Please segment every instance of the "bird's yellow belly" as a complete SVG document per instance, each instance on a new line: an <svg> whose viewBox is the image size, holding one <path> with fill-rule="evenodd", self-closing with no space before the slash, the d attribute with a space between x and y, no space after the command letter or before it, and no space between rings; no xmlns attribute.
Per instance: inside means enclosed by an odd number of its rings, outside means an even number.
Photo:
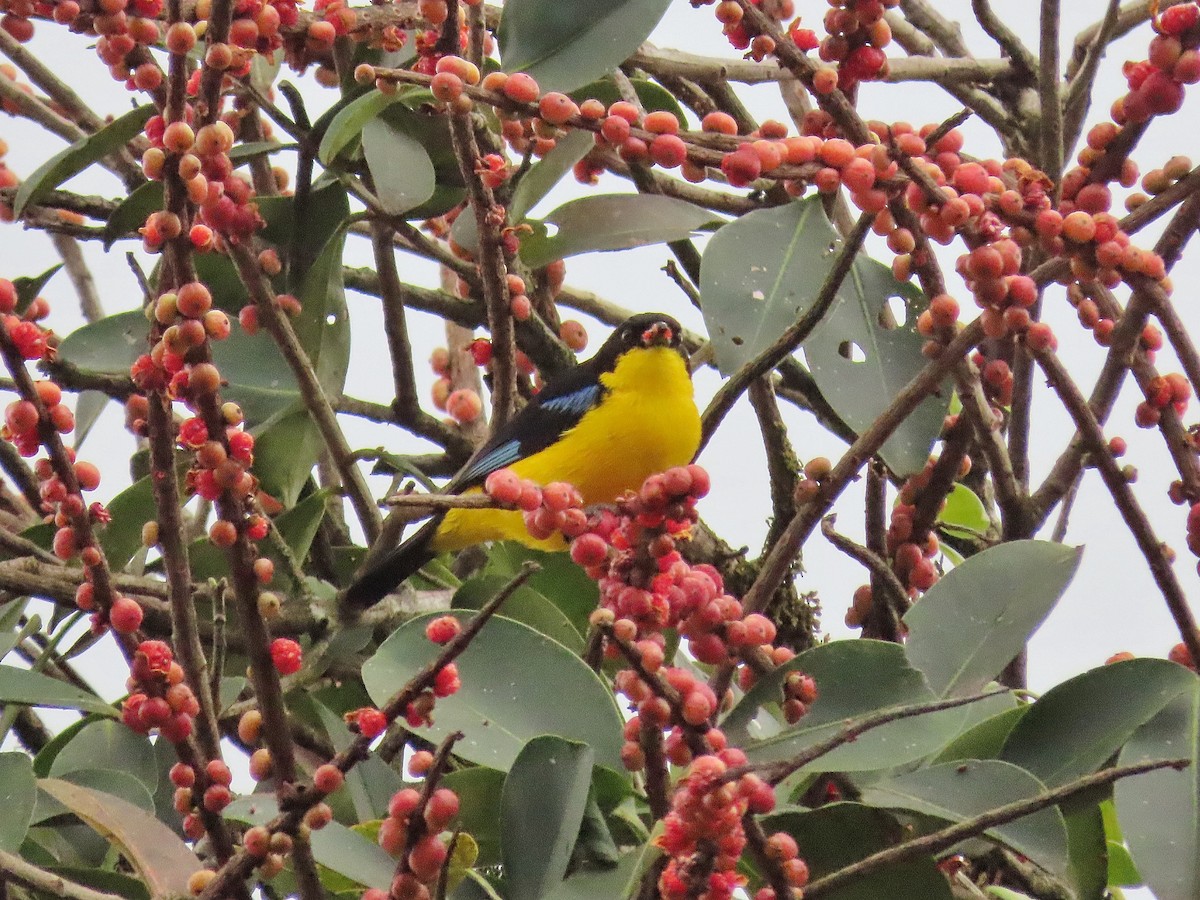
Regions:
<svg viewBox="0 0 1200 900"><path fill-rule="evenodd" d="M611 502L626 491L638 489L647 476L691 461L700 442L700 421L685 363L675 351L664 349L640 355L636 367L621 366L601 378L610 393L553 445L509 467L516 473L541 485L553 481L568 481L580 491L586 505ZM458 510L448 512L431 545L436 551L454 550L485 541L511 539L542 549L557 550L565 546L561 536L539 541L529 537L520 512L497 510Z"/></svg>

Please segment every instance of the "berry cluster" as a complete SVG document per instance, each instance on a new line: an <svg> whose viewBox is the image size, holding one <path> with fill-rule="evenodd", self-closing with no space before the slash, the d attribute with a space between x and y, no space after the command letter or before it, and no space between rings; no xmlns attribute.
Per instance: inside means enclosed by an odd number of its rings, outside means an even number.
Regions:
<svg viewBox="0 0 1200 900"><path fill-rule="evenodd" d="M1184 85L1200 81L1200 10L1193 1L1170 6L1162 11L1155 24L1158 34L1150 43L1148 60L1125 63L1124 72L1129 88L1128 93L1114 102L1111 116L1119 124L1141 124L1153 116L1175 113L1181 108L1184 97Z"/></svg>
<svg viewBox="0 0 1200 900"><path fill-rule="evenodd" d="M193 719L200 711L199 703L191 689L184 681L184 670L173 658L172 650L165 642L147 639L139 644L132 660L126 685L128 696L122 706L122 721L136 733L147 734L156 731L173 743L185 741L193 730Z"/></svg>
<svg viewBox="0 0 1200 900"><path fill-rule="evenodd" d="M823 62L837 65L836 87L844 91L851 91L859 82L883 79L888 71L884 48L890 44L892 38L891 29L884 17L885 9L897 7L899 0L837 0L825 14L823 23L827 36L820 41L817 53ZM803 50L810 49L814 37L794 25L788 36ZM813 79L814 87L821 93L829 93L830 77L824 68L818 70Z"/></svg>
<svg viewBox="0 0 1200 900"><path fill-rule="evenodd" d="M789 649L771 647L776 627L765 615L744 614L740 601L724 593L722 576L712 566L687 564L675 544L687 537L697 517L695 504L709 489L707 471L693 464L648 477L638 492L625 494L615 505L584 518L582 531L560 528L571 540L571 555L600 585L601 605L591 619L609 638L604 651L611 658L624 656L634 664L616 674L613 686L629 700L634 712L625 725L621 760L632 772L646 768L645 735L667 733L661 747L667 761L691 768L676 790L658 842L671 858L658 883L663 897L729 898L743 881L736 868L746 844L742 816L771 811L775 802L772 788L751 772L726 782L720 778L730 768L746 764L742 751L728 747L724 733L709 724L720 703L712 688L686 668L666 666L664 629L672 628L688 640L691 653L700 662L717 665L733 663L740 656L755 657L762 666L779 665L794 656ZM797 721L817 697L813 678L795 671L785 679L783 709L787 722ZM768 853L793 886L807 881L807 869L790 840L776 834L768 843ZM504 470L492 476L489 493L500 489L509 502L522 503L528 488L532 508L534 489ZM565 499L574 492L567 486L548 485L542 489L542 507L526 521L536 527L538 515L558 504L544 500L548 491ZM747 665L740 676L744 689L753 684L754 674ZM773 890L758 895L771 900Z"/></svg>
<svg viewBox="0 0 1200 900"><path fill-rule="evenodd" d="M75 430L74 414L63 402L62 388L50 381L32 382L33 391L6 406L0 438L13 442L21 456L33 457L44 443L52 453L58 452L58 463L51 457L38 459L33 468L38 480L43 512L56 529L53 540L53 553L64 561L79 557L84 568L84 579L76 593L76 605L82 610L92 612L92 626L97 632L110 624L118 633L131 634L140 627L143 615L140 605L132 599L117 595L97 597L95 582L97 572L105 567L103 554L92 532L92 524L106 524L111 516L101 503L86 504L82 492L95 490L100 484L100 471L93 463L76 460L74 450L61 444L59 436ZM25 360L47 358L53 351L54 335L36 323L49 314L49 304L41 297L32 302L21 318L14 314L17 297L13 282L0 278L0 312L7 342Z"/></svg>
<svg viewBox="0 0 1200 900"><path fill-rule="evenodd" d="M210 760L205 766L202 777L192 765L182 762L173 765L168 776L175 786L174 807L183 817L182 827L186 836L193 840L201 840L207 832L200 809L209 814L218 814L232 802L233 796L230 786L232 782L232 771L221 759Z"/></svg>
<svg viewBox="0 0 1200 900"><path fill-rule="evenodd" d="M743 22L744 12L742 5L734 0L722 0L715 6L714 15L722 25L723 32L730 44L737 50L746 51L746 57L760 61L775 51L776 44L773 39L765 35L754 35L748 31ZM777 23L792 19L795 13L794 0L751 0L751 5L758 7L764 14ZM691 0L692 6L711 5L715 0Z"/></svg>
<svg viewBox="0 0 1200 900"><path fill-rule="evenodd" d="M405 787L395 793L388 804L388 816L381 823L378 834L378 842L385 851L400 860L388 893L378 889L369 890L363 894L363 900L422 900L431 896L431 889L436 883L448 857L448 836L443 836L459 812L460 802L456 793L449 788L441 787L428 792L428 797L414 787Z"/></svg>
<svg viewBox="0 0 1200 900"><path fill-rule="evenodd" d="M671 858L659 879L660 896L666 900L701 898L705 900L728 900L745 881L736 869L747 842L742 818L748 813L766 814L775 808L775 796L771 786L750 772L729 780L729 770L745 764L745 755L739 750L729 748L713 754L700 756L691 763L672 799L671 809L663 821L663 832L654 842ZM767 839L767 855L782 871L791 887L800 889L808 880L808 867L799 856L795 840L780 831ZM756 894L756 900L775 900L775 890L766 887Z"/></svg>

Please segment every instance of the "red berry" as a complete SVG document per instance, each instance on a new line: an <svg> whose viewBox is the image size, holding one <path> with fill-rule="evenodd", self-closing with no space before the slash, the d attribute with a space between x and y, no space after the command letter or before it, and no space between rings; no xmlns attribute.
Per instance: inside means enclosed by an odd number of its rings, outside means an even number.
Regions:
<svg viewBox="0 0 1200 900"><path fill-rule="evenodd" d="M387 726L387 719L381 711L372 707L358 709L353 715L360 733L369 739L373 739L383 733Z"/></svg>
<svg viewBox="0 0 1200 900"><path fill-rule="evenodd" d="M119 633L126 634L132 633L140 627L143 616L143 612L139 604L130 598L121 596L114 601L109 612L109 619L113 629Z"/></svg>
<svg viewBox="0 0 1200 900"><path fill-rule="evenodd" d="M276 670L282 675L292 675L299 671L302 665L302 649L296 641L286 638L277 638L270 644L270 654Z"/></svg>
<svg viewBox="0 0 1200 900"><path fill-rule="evenodd" d="M462 627L458 619L448 615L438 617L430 621L426 628L426 635L429 640L439 645L447 643L461 633Z"/></svg>

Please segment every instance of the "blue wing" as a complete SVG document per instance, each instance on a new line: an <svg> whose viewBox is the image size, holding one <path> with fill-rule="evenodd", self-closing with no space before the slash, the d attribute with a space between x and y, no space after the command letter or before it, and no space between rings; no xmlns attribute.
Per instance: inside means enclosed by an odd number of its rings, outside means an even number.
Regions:
<svg viewBox="0 0 1200 900"><path fill-rule="evenodd" d="M482 479L492 472L516 462L522 457L520 441L515 438L493 447L474 460L464 469L459 477L466 483L472 483Z"/></svg>
<svg viewBox="0 0 1200 900"><path fill-rule="evenodd" d="M575 370L573 378L560 383L558 389L536 397L502 427L455 478L452 489L461 490L480 483L492 472L515 463L549 447L582 419L584 415L601 401L605 389L580 367Z"/></svg>
<svg viewBox="0 0 1200 900"><path fill-rule="evenodd" d="M540 404L541 409L564 413L574 417L576 421L588 411L595 406L603 390L599 384L591 384L578 389L571 393L551 398Z"/></svg>

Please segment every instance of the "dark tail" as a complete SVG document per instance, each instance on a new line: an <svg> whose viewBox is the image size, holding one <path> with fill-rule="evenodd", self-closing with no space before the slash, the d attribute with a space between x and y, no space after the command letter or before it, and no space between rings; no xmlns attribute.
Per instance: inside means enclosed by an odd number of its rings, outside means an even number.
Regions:
<svg viewBox="0 0 1200 900"><path fill-rule="evenodd" d="M344 609L360 612L376 604L437 555L429 546L440 522L440 516L428 522L409 538L397 546L381 553L371 554L341 598L341 604Z"/></svg>

